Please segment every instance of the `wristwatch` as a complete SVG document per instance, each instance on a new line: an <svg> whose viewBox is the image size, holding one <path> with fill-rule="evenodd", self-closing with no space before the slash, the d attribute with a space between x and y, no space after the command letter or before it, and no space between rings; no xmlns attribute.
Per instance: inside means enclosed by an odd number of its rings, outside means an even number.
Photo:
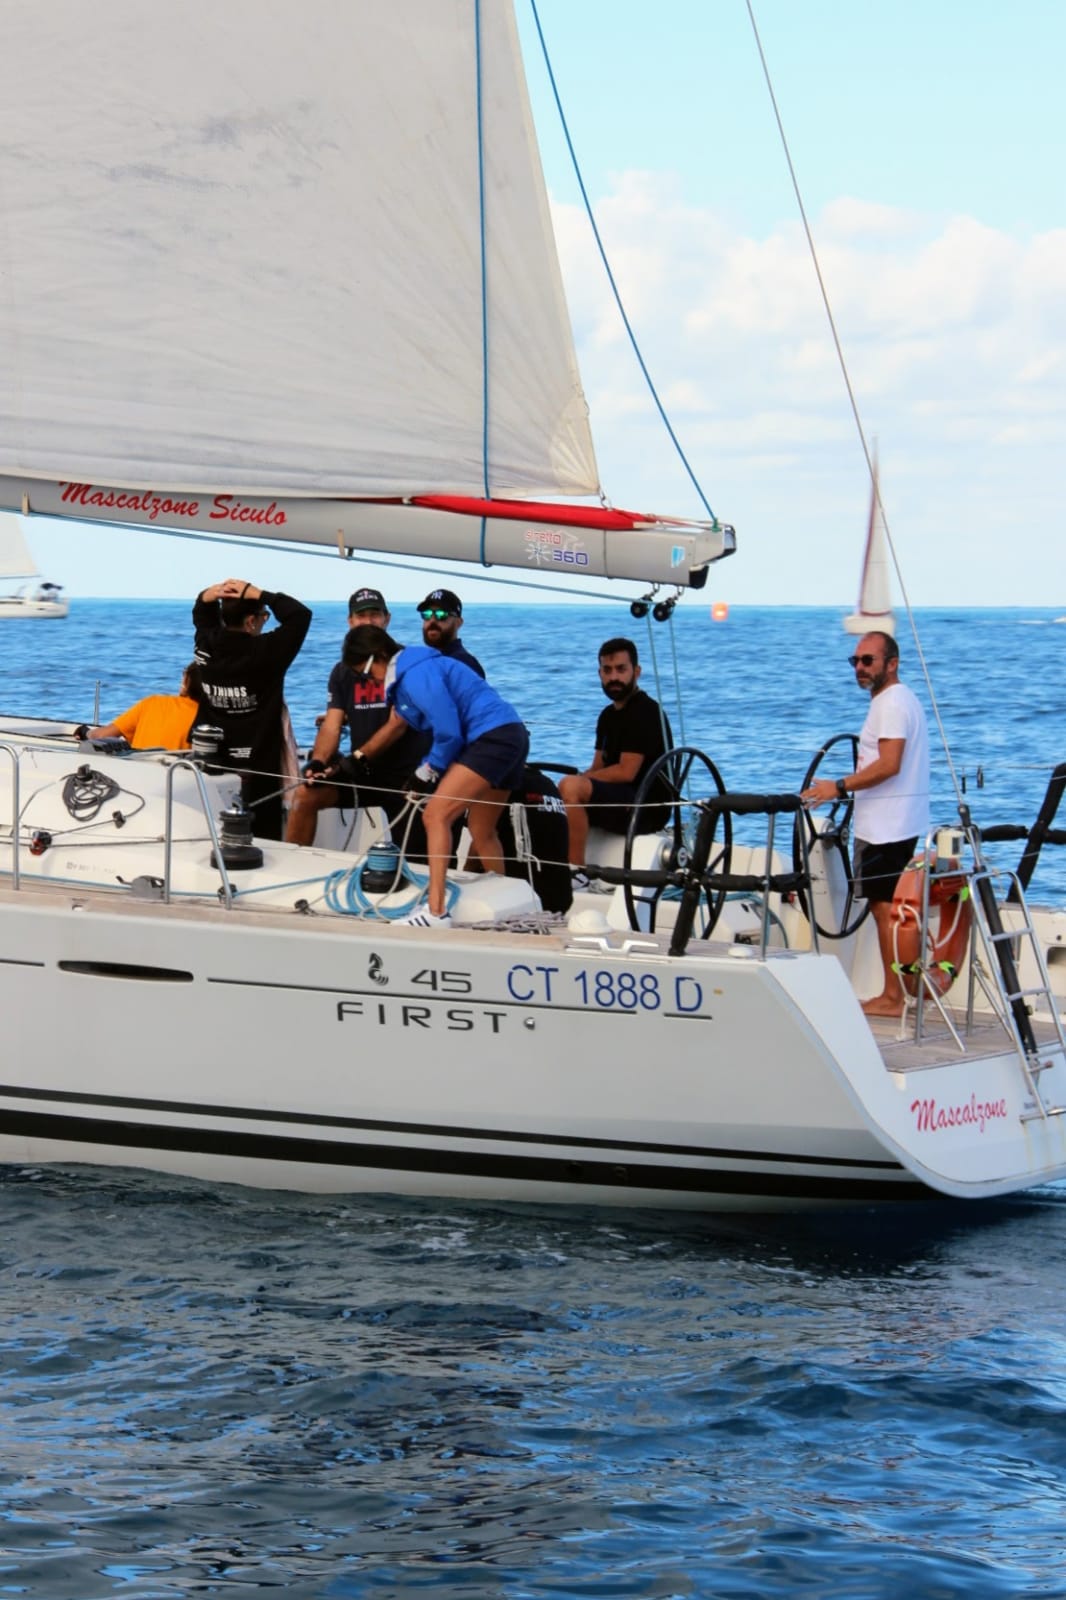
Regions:
<svg viewBox="0 0 1066 1600"><path fill-rule="evenodd" d="M842 777L836 778L836 790L838 798L844 801L848 796L848 792L845 779Z"/></svg>

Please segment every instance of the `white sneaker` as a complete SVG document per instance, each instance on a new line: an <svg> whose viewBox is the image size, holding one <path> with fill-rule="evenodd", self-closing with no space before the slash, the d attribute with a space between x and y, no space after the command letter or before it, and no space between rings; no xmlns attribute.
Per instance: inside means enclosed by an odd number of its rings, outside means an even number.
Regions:
<svg viewBox="0 0 1066 1600"><path fill-rule="evenodd" d="M571 875L572 889L573 893L584 892L595 894L613 894L613 886L598 878L591 877L585 868L571 868Z"/></svg>
<svg viewBox="0 0 1066 1600"><path fill-rule="evenodd" d="M399 921L398 925L432 929L449 927L453 924L450 914L435 915L425 904L418 907Z"/></svg>

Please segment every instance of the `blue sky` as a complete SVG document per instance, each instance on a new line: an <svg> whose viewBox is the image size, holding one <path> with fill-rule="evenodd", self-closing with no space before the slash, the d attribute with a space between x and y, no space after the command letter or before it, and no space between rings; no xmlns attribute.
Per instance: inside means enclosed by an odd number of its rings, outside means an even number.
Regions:
<svg viewBox="0 0 1066 1600"><path fill-rule="evenodd" d="M755 14L865 428L879 442L884 500L909 595L916 604L1066 604L1059 476L1066 431L1066 236L1061 68L1066 56L1066 7L1041 0L754 0ZM539 0L540 16L587 186L645 356L712 508L737 526L740 550L689 603L851 603L869 489L743 0ZM527 0L516 1L604 489L620 505L698 516L699 504L649 417L649 406L595 261L540 61ZM100 535L42 522L31 533L41 565L75 594L184 594L233 570L311 598L339 598L363 578L411 600L425 581L372 566L189 544L116 532ZM464 576L456 581L473 600L515 598Z"/></svg>

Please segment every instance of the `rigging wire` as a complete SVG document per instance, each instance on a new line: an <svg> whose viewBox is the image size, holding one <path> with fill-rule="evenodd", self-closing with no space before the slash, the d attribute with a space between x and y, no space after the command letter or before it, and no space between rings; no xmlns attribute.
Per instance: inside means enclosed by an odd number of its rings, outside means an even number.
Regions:
<svg viewBox="0 0 1066 1600"><path fill-rule="evenodd" d="M872 453L866 435L821 267L819 256L803 198L753 8L753 0L745 0L747 10L808 247L853 417L883 524L891 558L947 764L952 785L959 805L963 804L963 794L917 627L917 622L910 600L882 500Z"/></svg>
<svg viewBox="0 0 1066 1600"><path fill-rule="evenodd" d="M659 664L655 643L655 631L651 614L646 619L650 657L654 676L664 739L666 749L679 740L668 736L666 713L663 704L663 674ZM686 743L684 728L683 703L677 665L676 640L673 627L673 613L669 617L674 670L674 700L677 729L682 746Z"/></svg>
<svg viewBox="0 0 1066 1600"><path fill-rule="evenodd" d="M717 526L717 519L709 503L670 421L646 363L620 294L594 214L562 104L535 0L530 0L530 6L550 85L566 144L594 240L620 317L650 394L679 459L699 499L711 521Z"/></svg>

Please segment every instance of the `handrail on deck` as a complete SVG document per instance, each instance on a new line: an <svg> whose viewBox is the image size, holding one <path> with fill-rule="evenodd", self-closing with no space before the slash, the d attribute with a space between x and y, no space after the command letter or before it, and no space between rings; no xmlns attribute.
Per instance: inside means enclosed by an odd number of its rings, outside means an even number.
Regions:
<svg viewBox="0 0 1066 1600"><path fill-rule="evenodd" d="M174 778L178 770L188 770L193 776L221 880L221 893L226 909L232 909L235 897L223 855L217 826L201 768L188 758L178 757L167 763L165 793L163 899L168 905L171 901L171 884L173 836ZM21 873L19 857L21 828L20 767L23 749L0 741L0 753L6 754L12 761L12 888L17 891L21 885Z"/></svg>
<svg viewBox="0 0 1066 1600"><path fill-rule="evenodd" d="M20 868L19 857L20 835L20 752L6 742L0 745L0 751L11 757L13 773L12 792L13 805L12 816L12 888L17 891L20 886Z"/></svg>
<svg viewBox="0 0 1066 1600"><path fill-rule="evenodd" d="M221 876L223 900L227 909L231 909L234 901L233 891L224 859L220 840L200 766L186 758L177 758L166 768L163 897L164 903L169 904L171 899L170 880L173 838L172 833L174 794L174 776L178 770L187 770L194 776L201 805L207 823L213 849L215 863Z"/></svg>

